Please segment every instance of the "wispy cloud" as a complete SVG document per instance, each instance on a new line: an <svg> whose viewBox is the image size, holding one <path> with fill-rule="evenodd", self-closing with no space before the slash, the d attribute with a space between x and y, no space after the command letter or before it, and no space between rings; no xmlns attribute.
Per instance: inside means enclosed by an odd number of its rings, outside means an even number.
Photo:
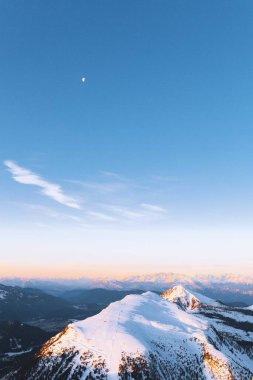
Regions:
<svg viewBox="0 0 253 380"><path fill-rule="evenodd" d="M97 224L100 226L107 223L121 225L138 225L138 223L155 223L160 220L165 220L168 214L166 208L161 204L156 203L157 196L153 196L156 190L156 186L153 182L141 180L136 180L122 177L115 173L108 172L104 172L91 181L79 179L65 180L68 182L79 187L76 191L78 195L77 199L67 195L60 185L49 182L37 174L26 168L20 166L13 161L7 159L4 163L14 180L22 184L37 186L43 194L57 202L76 210L69 215L55 207L55 210L46 208L44 204L34 206L26 207L29 211L36 213L61 221L65 220L72 221L80 225L87 223ZM159 189L163 190L163 186L159 185ZM80 205L83 198L82 209ZM150 198L150 202L146 201ZM145 196L146 203L143 196Z"/></svg>
<svg viewBox="0 0 253 380"><path fill-rule="evenodd" d="M166 209L160 206L152 204L143 203L142 202L141 207L144 209L151 212L158 213L166 213L167 211Z"/></svg>
<svg viewBox="0 0 253 380"><path fill-rule="evenodd" d="M67 213L58 212L58 210L56 210L43 206L34 204L24 203L19 205L23 206L26 210L28 208L36 213L39 212L49 217L54 218L65 220L71 220L75 222L83 222L83 218L82 218L79 216Z"/></svg>
<svg viewBox="0 0 253 380"><path fill-rule="evenodd" d="M12 175L12 177L16 182L28 185L38 186L43 194L59 203L71 208L80 209L80 204L73 198L69 196L65 195L60 185L48 182L38 175L29 170L25 168L21 167L14 162L7 159L4 163L8 170Z"/></svg>
<svg viewBox="0 0 253 380"><path fill-rule="evenodd" d="M134 219L139 219L143 217L145 215L141 212L129 209L125 207L110 205L104 205L105 208L118 215L124 218Z"/></svg>
<svg viewBox="0 0 253 380"><path fill-rule="evenodd" d="M90 190L92 195L96 194L94 193L102 194L109 197L113 193L119 195L123 198L128 197L130 193L136 193L141 190L147 190L147 186L140 182L130 178L123 177L118 174L110 172L101 172L97 179L92 181L88 180L81 180L67 179L64 181L83 187L89 196Z"/></svg>
<svg viewBox="0 0 253 380"><path fill-rule="evenodd" d="M105 221L115 221L116 219L116 218L112 216L101 212L90 211L86 213L88 214L88 215L98 220Z"/></svg>
<svg viewBox="0 0 253 380"><path fill-rule="evenodd" d="M109 171L103 171L101 172L104 177L108 177L116 179L122 179L122 176L121 176L117 173Z"/></svg>
<svg viewBox="0 0 253 380"><path fill-rule="evenodd" d="M90 189L91 190L96 192L105 194L110 193L122 192L127 190L127 186L125 183L119 182L96 182L82 181L78 181L70 180L67 182L70 182L79 185L88 190Z"/></svg>

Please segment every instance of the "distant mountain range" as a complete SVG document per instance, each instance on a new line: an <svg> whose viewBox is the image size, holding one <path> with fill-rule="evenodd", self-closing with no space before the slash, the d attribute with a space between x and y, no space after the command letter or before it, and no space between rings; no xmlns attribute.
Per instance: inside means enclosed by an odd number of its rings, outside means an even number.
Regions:
<svg viewBox="0 0 253 380"><path fill-rule="evenodd" d="M145 290L161 292L170 287L178 284L182 284L193 291L199 291L214 299L218 299L226 303L232 302L239 305L248 305L253 304L253 277L227 274L218 276L212 275L198 275L194 276L172 273L157 273L144 275L127 277L120 280L111 278L103 279L100 278L96 279L83 278L75 279L53 279L49 280L37 279L4 278L0 279L0 283L13 286L36 288L54 296L67 297L67 291L95 289L96 288L103 289L124 291ZM78 293L72 292L73 296Z"/></svg>
<svg viewBox="0 0 253 380"><path fill-rule="evenodd" d="M45 328L46 323L50 325L50 321L63 321L65 326L72 319L83 319L88 317L97 313L114 301L120 300L128 294L141 294L142 290L131 290L127 291L103 289L76 289L62 292L59 296L53 296L39 289L14 286L8 286L0 284L0 321L15 320L28 323L32 325L40 324Z"/></svg>
<svg viewBox="0 0 253 380"><path fill-rule="evenodd" d="M65 300L48 294L38 289L30 288L23 288L16 286L8 286L0 284L0 320L17 319L21 321L26 321L30 319L41 318L48 318L49 316L53 317L59 314L60 310L67 316L71 315L72 307Z"/></svg>
<svg viewBox="0 0 253 380"><path fill-rule="evenodd" d="M32 358L18 369L5 376L3 380L31 380L54 379L93 380L98 379L119 380L250 380L253 376L253 311L249 308L236 308L224 305L199 293L186 290L184 286L178 285L165 291L161 296L152 292L129 295L118 301L112 303L98 314L88 319L70 324L58 334L47 341Z"/></svg>

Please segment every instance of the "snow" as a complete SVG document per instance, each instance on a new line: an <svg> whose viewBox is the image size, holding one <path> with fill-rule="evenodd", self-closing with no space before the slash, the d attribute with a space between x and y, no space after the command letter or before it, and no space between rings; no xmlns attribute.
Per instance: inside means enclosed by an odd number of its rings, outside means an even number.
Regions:
<svg viewBox="0 0 253 380"><path fill-rule="evenodd" d="M32 351L32 348L30 348L30 349L22 351L16 352L6 352L4 355L8 357L11 357L23 355L23 354L28 353Z"/></svg>
<svg viewBox="0 0 253 380"><path fill-rule="evenodd" d="M253 323L253 317L245 315L236 309L232 309L197 293L191 293L181 286L176 286L163 293L161 297L154 293L148 292L138 295L129 295L120 301L114 302L98 314L87 319L69 324L66 329L51 340L50 344L46 344L41 351L41 357L47 360L56 360L65 353L74 352L72 371L81 366L85 357L86 365L82 376L83 380L87 378L90 370L94 370L94 363L102 364L108 380L119 380L119 368L122 363L122 358L136 358L140 357L151 358L150 353L155 354L167 375L171 370L180 375L182 367L189 369L189 365L195 372L196 366L200 365L199 369L204 371L206 379L228 380L233 378L230 375L232 367L236 378L246 378L253 370L253 363L248 352L234 343L242 341L247 344L253 340L253 332L240 328L240 322ZM241 362L246 372L242 373ZM167 379L166 375L161 375L161 379ZM231 321L226 325L226 320ZM70 364L66 360L66 366ZM42 369L44 365L42 361Z"/></svg>
<svg viewBox="0 0 253 380"><path fill-rule="evenodd" d="M13 337L8 339L10 340L9 341L12 349L20 349L22 347L19 342L17 338Z"/></svg>
<svg viewBox="0 0 253 380"><path fill-rule="evenodd" d="M1 300L5 299L8 293L8 292L4 290L0 290L0 300Z"/></svg>
<svg viewBox="0 0 253 380"><path fill-rule="evenodd" d="M105 358L109 372L108 380L113 380L118 379L118 371L119 365L123 351L133 355L140 354L144 354L152 350L152 342L161 342L165 343L169 341L171 345L178 347L185 344L187 339L188 349L192 354L199 350L199 342L191 338L201 336L201 341L206 341L205 332L208 328L208 323L195 315L187 313L179 308L176 304L168 302L152 292L148 292L141 295L128 295L123 300L113 303L97 315L84 320L69 325L66 333L62 336L60 341L53 348L54 355L60 354L63 347L72 347L74 342L75 347L79 352L86 351L90 351Z"/></svg>
<svg viewBox="0 0 253 380"><path fill-rule="evenodd" d="M204 305L215 306L213 307L221 306L221 304L207 297L196 292L194 292L194 294L191 293L182 286L178 285L164 292L161 296L165 299L171 302L177 303L182 307L185 309L189 310L193 310L198 308L201 304Z"/></svg>
<svg viewBox="0 0 253 380"><path fill-rule="evenodd" d="M246 309L251 310L253 311L253 305L246 307Z"/></svg>

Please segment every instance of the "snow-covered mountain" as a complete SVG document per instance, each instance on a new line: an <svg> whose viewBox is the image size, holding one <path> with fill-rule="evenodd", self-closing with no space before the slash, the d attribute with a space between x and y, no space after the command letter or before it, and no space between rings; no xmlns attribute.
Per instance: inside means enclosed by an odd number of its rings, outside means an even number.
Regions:
<svg viewBox="0 0 253 380"><path fill-rule="evenodd" d="M149 292L138 295L128 295L123 300L112 303L100 313L88 319L70 324L60 333L43 345L28 367L23 368L4 379L36 380L49 379L83 380L88 379L128 380L132 379L149 380L202 380L206 379L227 380L250 380L253 375L253 312L249 310L227 307L199 294L192 294L179 285L160 295Z"/></svg>
<svg viewBox="0 0 253 380"><path fill-rule="evenodd" d="M196 309L199 309L202 305L217 306L217 307L221 306L221 303L213 300L205 296L198 293L194 292L194 295L187 290L181 285L178 285L166 291L161 294L161 297L171 302L178 304L178 306L184 310L188 310L188 311Z"/></svg>

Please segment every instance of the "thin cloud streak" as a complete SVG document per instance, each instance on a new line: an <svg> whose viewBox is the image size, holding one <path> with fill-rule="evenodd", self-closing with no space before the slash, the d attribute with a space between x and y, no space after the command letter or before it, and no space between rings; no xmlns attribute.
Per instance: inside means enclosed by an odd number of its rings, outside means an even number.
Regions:
<svg viewBox="0 0 253 380"><path fill-rule="evenodd" d="M119 182L94 182L69 180L68 182L69 182L80 185L84 188L86 189L90 189L100 193L110 193L123 192L127 190L127 186L125 183Z"/></svg>
<svg viewBox="0 0 253 380"><path fill-rule="evenodd" d="M111 205L104 205L105 208L118 215L122 217L132 219L134 220L139 219L144 217L144 214L138 211L136 211L130 210L124 207L117 206Z"/></svg>
<svg viewBox="0 0 253 380"><path fill-rule="evenodd" d="M160 206L152 204L143 203L142 202L141 207L144 209L151 212L158 213L166 213L167 211L166 209Z"/></svg>
<svg viewBox="0 0 253 380"><path fill-rule="evenodd" d="M107 214L99 212L91 211L90 211L86 213L88 214L88 215L96 219L103 221L114 221L117 219Z"/></svg>
<svg viewBox="0 0 253 380"><path fill-rule="evenodd" d="M25 168L21 167L14 162L7 159L4 163L8 170L12 174L12 178L17 182L23 184L36 186L40 188L43 194L59 203L71 208L77 209L81 208L78 202L73 198L69 196L65 195L60 185L48 182L38 175L29 170Z"/></svg>

